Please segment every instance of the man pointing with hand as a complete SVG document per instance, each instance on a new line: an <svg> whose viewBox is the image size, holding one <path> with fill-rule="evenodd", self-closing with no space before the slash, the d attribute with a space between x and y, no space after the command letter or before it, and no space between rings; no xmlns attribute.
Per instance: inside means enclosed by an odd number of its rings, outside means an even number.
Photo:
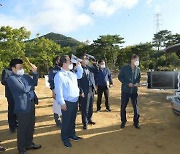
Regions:
<svg viewBox="0 0 180 154"><path fill-rule="evenodd" d="M35 122L35 103L37 103L37 97L34 91L38 81L37 67L35 65L31 64L31 68L33 76L33 78L32 78L27 74L24 73L24 69L23 62L21 59L12 59L10 63L10 66L12 70L12 75L8 78L7 82L13 96L14 102L15 100L14 112L17 116L18 121L17 140L17 145L19 153L20 154L25 154L27 150L36 149L42 148L41 147L41 145L34 144L33 142L33 138Z"/></svg>

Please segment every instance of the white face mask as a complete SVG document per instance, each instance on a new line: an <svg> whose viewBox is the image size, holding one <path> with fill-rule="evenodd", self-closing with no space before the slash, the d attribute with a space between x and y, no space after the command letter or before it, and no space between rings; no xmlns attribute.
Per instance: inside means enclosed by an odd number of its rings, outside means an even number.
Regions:
<svg viewBox="0 0 180 154"><path fill-rule="evenodd" d="M89 64L89 60L85 60L85 64L88 65Z"/></svg>
<svg viewBox="0 0 180 154"><path fill-rule="evenodd" d="M17 73L19 75L24 75L24 69L20 69L22 70L18 70Z"/></svg>
<svg viewBox="0 0 180 154"><path fill-rule="evenodd" d="M68 67L71 71L73 68L73 64L69 64Z"/></svg>
<svg viewBox="0 0 180 154"><path fill-rule="evenodd" d="M139 65L139 61L135 61L134 64L137 68Z"/></svg>
<svg viewBox="0 0 180 154"><path fill-rule="evenodd" d="M105 64L104 64L99 67L104 68L105 68Z"/></svg>

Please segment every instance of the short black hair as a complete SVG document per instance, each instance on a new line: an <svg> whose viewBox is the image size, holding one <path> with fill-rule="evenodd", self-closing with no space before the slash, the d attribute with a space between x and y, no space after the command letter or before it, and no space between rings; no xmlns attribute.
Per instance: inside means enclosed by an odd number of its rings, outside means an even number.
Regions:
<svg viewBox="0 0 180 154"><path fill-rule="evenodd" d="M67 62L67 58L70 57L68 55L64 55L60 57L60 61L59 66L62 67L64 62L65 64Z"/></svg>
<svg viewBox="0 0 180 154"><path fill-rule="evenodd" d="M132 54L131 59L131 60L137 58L139 58L139 56L135 54Z"/></svg>
<svg viewBox="0 0 180 154"><path fill-rule="evenodd" d="M105 60L104 59L100 59L98 62L99 65L101 62L105 62Z"/></svg>
<svg viewBox="0 0 180 154"><path fill-rule="evenodd" d="M18 64L23 64L23 61L20 59L12 59L10 62L10 66L11 68L16 66Z"/></svg>
<svg viewBox="0 0 180 154"><path fill-rule="evenodd" d="M61 57L60 56L56 56L53 60L53 65L58 65L56 64L57 60Z"/></svg>

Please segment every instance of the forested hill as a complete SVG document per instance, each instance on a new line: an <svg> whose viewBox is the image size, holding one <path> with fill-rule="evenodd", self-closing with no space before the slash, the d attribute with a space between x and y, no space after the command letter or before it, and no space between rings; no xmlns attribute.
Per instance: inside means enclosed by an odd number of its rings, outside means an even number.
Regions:
<svg viewBox="0 0 180 154"><path fill-rule="evenodd" d="M82 44L81 42L77 41L77 40L70 37L64 36L64 35L51 32L52 33L49 33L45 35L41 36L42 37L52 40L58 44L62 46L60 47L69 47L67 46L72 47L76 47L80 45L81 44Z"/></svg>

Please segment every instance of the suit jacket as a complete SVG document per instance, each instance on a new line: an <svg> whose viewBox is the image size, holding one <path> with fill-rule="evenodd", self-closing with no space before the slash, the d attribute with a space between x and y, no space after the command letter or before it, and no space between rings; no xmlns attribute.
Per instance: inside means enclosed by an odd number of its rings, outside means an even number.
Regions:
<svg viewBox="0 0 180 154"><path fill-rule="evenodd" d="M12 75L12 70L9 68L5 69L2 71L1 81L2 85L6 86L5 87L5 97L12 98L13 100L13 97L11 93L10 89L7 83L7 79Z"/></svg>
<svg viewBox="0 0 180 154"><path fill-rule="evenodd" d="M110 71L109 68L106 67L106 68L101 69L100 67L97 73L95 73L95 79L96 85L101 86L107 86L108 88L108 83L111 84L113 84L112 76Z"/></svg>
<svg viewBox="0 0 180 154"><path fill-rule="evenodd" d="M87 94L89 92L90 84L92 84L93 89L96 89L94 77L94 73L90 72L88 68L84 67L82 67L83 69L83 73L82 78L78 80L80 90L80 94L84 93ZM86 69L87 71L87 72L85 71ZM86 73L88 72L88 74Z"/></svg>
<svg viewBox="0 0 180 154"><path fill-rule="evenodd" d="M129 83L133 83L134 84L138 83L139 85L141 76L140 68L138 67L137 66L134 70L134 74L133 71L130 65L126 65L122 67L120 72L118 76L119 81L122 83L121 89L123 92L130 93L137 93L138 89L138 87L132 87L132 88L128 86Z"/></svg>
<svg viewBox="0 0 180 154"><path fill-rule="evenodd" d="M58 66L54 66L49 72L48 77L49 78L48 81L50 85L50 89L53 90L54 88L54 78L57 72L61 70L62 69Z"/></svg>
<svg viewBox="0 0 180 154"><path fill-rule="evenodd" d="M12 74L8 79L7 81L8 85L9 86L13 96L15 103L14 109L14 113L27 113L31 111L32 103L37 102L37 97L35 93L34 92L35 86L37 86L38 78L38 74L34 74L33 72L33 77L32 79L29 75L25 74L22 76L18 75L14 73L12 73ZM32 98L31 93L34 93L34 98Z"/></svg>

